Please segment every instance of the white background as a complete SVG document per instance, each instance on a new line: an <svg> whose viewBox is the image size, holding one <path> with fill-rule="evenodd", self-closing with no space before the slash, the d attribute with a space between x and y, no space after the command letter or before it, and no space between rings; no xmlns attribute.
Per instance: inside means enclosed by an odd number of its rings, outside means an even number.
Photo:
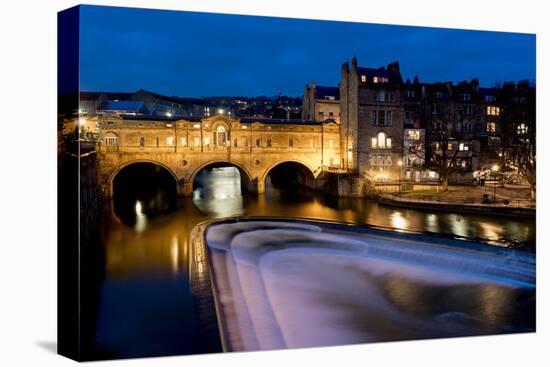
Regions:
<svg viewBox="0 0 550 367"><path fill-rule="evenodd" d="M28 366L73 365L72 361L55 354L56 330L56 12L79 3L65 0L3 0L0 6L0 67L0 102L0 366ZM549 176L549 144L544 144L548 136L548 110L544 104L548 99L548 74L544 66L549 67L549 13L541 1L481 1L457 0L451 1L379 0L374 2L343 0L329 2L288 0L268 1L177 1L172 0L156 1L97 1L93 4L174 9L383 23L537 33L538 187L537 254L537 334L467 338L412 342L385 343L356 346L273 352L225 354L98 362L102 366L137 366L214 365L240 366L313 364L327 366L340 366L346 364L400 366L548 366L550 362L548 287L548 244L544 240L548 230L548 189L545 185Z"/></svg>

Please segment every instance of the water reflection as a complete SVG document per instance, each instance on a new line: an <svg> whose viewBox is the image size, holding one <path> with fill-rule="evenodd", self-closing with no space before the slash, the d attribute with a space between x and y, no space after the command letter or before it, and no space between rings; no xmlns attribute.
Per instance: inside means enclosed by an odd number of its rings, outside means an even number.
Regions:
<svg viewBox="0 0 550 367"><path fill-rule="evenodd" d="M130 357L194 353L198 350L213 352L217 351L215 342L209 351L193 343L193 322L191 312L193 300L190 294L188 274L190 231L196 224L209 218L247 215L252 216L285 216L331 220L419 231L426 231L492 239L535 243L535 222L482 216L423 212L410 209L398 209L380 206L375 202L364 199L341 199L298 188L274 186L268 179L265 195L242 193L241 180L237 169L228 167L206 169L198 175L193 197L181 199L178 203L178 209L161 215L145 214L145 203L135 200L129 203L132 220L125 223L110 218L104 223L105 275L102 292L95 346L98 354L111 357ZM498 310L491 309L491 298L498 306L508 301L487 289L482 300L488 316L493 317ZM415 295L389 282L387 290L403 303L414 302Z"/></svg>

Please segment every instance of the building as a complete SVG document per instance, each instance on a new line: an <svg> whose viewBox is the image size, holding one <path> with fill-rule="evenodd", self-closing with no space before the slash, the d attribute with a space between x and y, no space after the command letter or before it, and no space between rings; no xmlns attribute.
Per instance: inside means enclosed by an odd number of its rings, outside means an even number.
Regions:
<svg viewBox="0 0 550 367"><path fill-rule="evenodd" d="M318 121L333 120L336 124L340 124L340 91L338 87L317 86L314 80L310 86L306 84L304 91L302 106L302 119Z"/></svg>
<svg viewBox="0 0 550 367"><path fill-rule="evenodd" d="M374 181L396 180L400 174L403 154L403 134L405 114L404 105L402 98L403 83L398 62L390 63L387 67L373 68L359 67L354 56L351 65L347 62L342 65L340 88L341 128L341 153L342 167L363 177Z"/></svg>

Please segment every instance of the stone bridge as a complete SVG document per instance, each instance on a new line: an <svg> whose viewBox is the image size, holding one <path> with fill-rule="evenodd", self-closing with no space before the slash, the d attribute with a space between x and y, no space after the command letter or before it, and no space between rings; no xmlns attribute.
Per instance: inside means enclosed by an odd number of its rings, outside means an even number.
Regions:
<svg viewBox="0 0 550 367"><path fill-rule="evenodd" d="M158 165L170 173L176 182L178 195L183 196L192 195L194 179L202 169L213 166L234 166L239 170L244 187L252 192L262 193L265 189L266 178L273 169L287 162L297 170L298 183L314 188L322 171L338 169L340 161L340 127L332 122L319 122L295 120L261 119L247 118L235 119L220 115L207 118L177 118L142 116L99 116L98 121L100 136L97 146L99 168L98 173L104 194L108 197L113 197L113 180L120 171L133 164L141 162L148 162Z"/></svg>

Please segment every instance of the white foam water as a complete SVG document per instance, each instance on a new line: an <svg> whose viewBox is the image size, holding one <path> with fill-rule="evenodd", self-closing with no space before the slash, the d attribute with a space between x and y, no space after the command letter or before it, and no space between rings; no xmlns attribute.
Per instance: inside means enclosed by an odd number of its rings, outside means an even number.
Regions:
<svg viewBox="0 0 550 367"><path fill-rule="evenodd" d="M273 221L240 221L215 224L207 227L206 240L209 249L216 294L227 350L242 351L337 345L369 342L534 331L535 258L532 254L505 249L496 250L478 244L391 232L368 230L350 230L344 226L326 226L316 223Z"/></svg>

